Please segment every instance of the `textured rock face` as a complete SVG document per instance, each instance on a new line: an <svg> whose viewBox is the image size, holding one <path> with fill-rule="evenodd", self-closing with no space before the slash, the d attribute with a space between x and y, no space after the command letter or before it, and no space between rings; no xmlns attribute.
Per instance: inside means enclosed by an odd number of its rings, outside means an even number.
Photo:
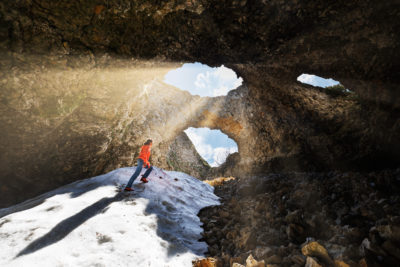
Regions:
<svg viewBox="0 0 400 267"><path fill-rule="evenodd" d="M167 154L167 163L169 167L174 170L183 172L191 175L200 179L204 179L206 178L211 167L209 165L198 153L196 149L186 134L183 132L175 139L171 145Z"/></svg>
<svg viewBox="0 0 400 267"><path fill-rule="evenodd" d="M1 103L1 203L6 205L22 199L18 191L23 186L30 186L32 195L75 179L102 173L117 167L133 164L140 144L149 136L156 140L152 159L154 164L167 167L167 154L173 140L188 126L221 129L238 143L239 153L230 158L230 163L215 172L238 175L272 170L377 169L398 166L400 162L399 119L399 55L400 7L398 1L331 2L323 1L199 1L72 1L22 0L0 3ZM199 61L212 65L224 64L233 69L244 79L244 86L224 97L213 99L194 97L162 84L162 78L168 69L181 66L168 61ZM330 97L323 91L295 82L300 73L308 73L336 79L356 93L353 97ZM119 58L134 58L142 60L123 60Z"/></svg>

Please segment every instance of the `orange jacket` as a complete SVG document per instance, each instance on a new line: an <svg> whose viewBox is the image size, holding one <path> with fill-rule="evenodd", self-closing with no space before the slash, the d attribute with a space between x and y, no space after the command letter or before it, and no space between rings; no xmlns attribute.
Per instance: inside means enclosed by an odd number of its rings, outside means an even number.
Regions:
<svg viewBox="0 0 400 267"><path fill-rule="evenodd" d="M143 145L141 148L141 150L138 158L142 159L144 163L144 166L150 166L149 159L151 151L151 146L149 145Z"/></svg>

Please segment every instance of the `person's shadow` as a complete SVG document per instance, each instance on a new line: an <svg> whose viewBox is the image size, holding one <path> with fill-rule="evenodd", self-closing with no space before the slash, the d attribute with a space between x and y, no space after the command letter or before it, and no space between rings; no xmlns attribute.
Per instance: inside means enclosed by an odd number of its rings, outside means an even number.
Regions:
<svg viewBox="0 0 400 267"><path fill-rule="evenodd" d="M117 193L115 196L101 199L89 206L82 210L78 213L60 222L45 235L35 240L26 247L16 255L16 258L24 255L29 254L62 240L65 237L75 229L89 219L102 212L106 210L106 209L112 202L119 201L123 199L123 193Z"/></svg>

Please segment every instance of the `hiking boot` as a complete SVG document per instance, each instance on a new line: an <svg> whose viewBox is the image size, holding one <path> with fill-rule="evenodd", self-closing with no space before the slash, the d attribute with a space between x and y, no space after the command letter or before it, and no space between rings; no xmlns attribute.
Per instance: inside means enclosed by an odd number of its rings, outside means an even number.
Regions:
<svg viewBox="0 0 400 267"><path fill-rule="evenodd" d="M134 191L131 187L127 187L123 190L126 191Z"/></svg>
<svg viewBox="0 0 400 267"><path fill-rule="evenodd" d="M148 183L148 180L144 177L143 177L139 180L142 181L144 183Z"/></svg>

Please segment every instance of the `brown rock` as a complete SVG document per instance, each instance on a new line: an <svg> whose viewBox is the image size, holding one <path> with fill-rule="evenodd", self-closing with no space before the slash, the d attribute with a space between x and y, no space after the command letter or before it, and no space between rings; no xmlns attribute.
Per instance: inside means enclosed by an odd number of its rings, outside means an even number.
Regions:
<svg viewBox="0 0 400 267"><path fill-rule="evenodd" d="M219 214L222 218L226 218L229 217L229 212L221 210L219 213Z"/></svg>
<svg viewBox="0 0 400 267"><path fill-rule="evenodd" d="M96 7L95 5L94 12L96 15L100 14L105 7L106 6L101 5L97 5Z"/></svg>
<svg viewBox="0 0 400 267"><path fill-rule="evenodd" d="M376 227L379 233L379 235L385 239L388 239L396 242L400 242L400 228L399 226L389 225L382 225L384 226L380 226Z"/></svg>
<svg viewBox="0 0 400 267"><path fill-rule="evenodd" d="M288 236L289 240L296 243L301 243L305 241L304 229L302 226L295 224L289 224L286 229L286 233Z"/></svg>
<svg viewBox="0 0 400 267"><path fill-rule="evenodd" d="M213 258L205 258L207 259L202 259L194 261L193 263L193 267L220 267L222 265L217 259Z"/></svg>
<svg viewBox="0 0 400 267"><path fill-rule="evenodd" d="M307 257L305 267L322 267L322 265L318 264L318 262L314 259L311 257Z"/></svg>
<svg viewBox="0 0 400 267"><path fill-rule="evenodd" d="M368 266L367 262L365 258L364 258L360 260L359 263L359 267L368 267Z"/></svg>
<svg viewBox="0 0 400 267"><path fill-rule="evenodd" d="M306 260L304 256L300 255L295 255L290 258L292 262L298 265L303 266L305 264Z"/></svg>
<svg viewBox="0 0 400 267"><path fill-rule="evenodd" d="M237 264L242 266L244 266L239 263L242 262L242 258L240 257L232 257L230 260L230 266L234 266L232 265Z"/></svg>
<svg viewBox="0 0 400 267"><path fill-rule="evenodd" d="M252 230L252 228L247 227L240 230L240 234L239 247L243 248L246 250L250 250L255 248L257 240L257 236L256 232Z"/></svg>
<svg viewBox="0 0 400 267"><path fill-rule="evenodd" d="M272 255L272 249L269 247L258 247L254 249L253 252L256 258L260 259L264 259Z"/></svg>
<svg viewBox="0 0 400 267"><path fill-rule="evenodd" d="M289 212L285 219L289 223L299 223L303 221L302 215L302 211L300 210L296 210L292 212Z"/></svg>
<svg viewBox="0 0 400 267"><path fill-rule="evenodd" d="M226 238L230 240L234 240L237 236L237 234L236 230L231 230L233 231L229 231L226 235Z"/></svg>
<svg viewBox="0 0 400 267"><path fill-rule="evenodd" d="M333 262L326 249L321 245L317 242L315 241L305 245L302 249L302 251L303 255L311 257L315 257L322 261L323 262L329 265L333 265Z"/></svg>
<svg viewBox="0 0 400 267"><path fill-rule="evenodd" d="M253 258L254 257L250 254L248 258L246 260L246 267L265 267L265 263L264 260L263 260L259 262Z"/></svg>
<svg viewBox="0 0 400 267"><path fill-rule="evenodd" d="M268 257L265 261L267 262L265 263L272 264L278 264L282 262L282 258L281 257L277 255L275 255Z"/></svg>

